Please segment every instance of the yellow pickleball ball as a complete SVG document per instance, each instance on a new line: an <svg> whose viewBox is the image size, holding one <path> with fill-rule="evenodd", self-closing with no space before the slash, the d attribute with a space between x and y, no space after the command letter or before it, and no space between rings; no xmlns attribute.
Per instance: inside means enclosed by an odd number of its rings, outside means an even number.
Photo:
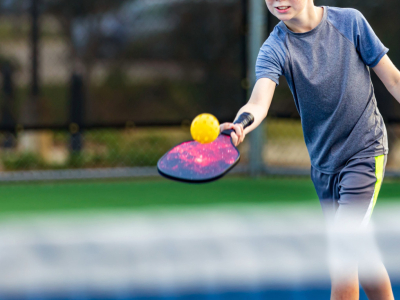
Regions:
<svg viewBox="0 0 400 300"><path fill-rule="evenodd" d="M208 113L204 113L197 116L192 122L190 129L191 134L194 140L204 144L213 142L218 136L220 132L219 123L216 117Z"/></svg>

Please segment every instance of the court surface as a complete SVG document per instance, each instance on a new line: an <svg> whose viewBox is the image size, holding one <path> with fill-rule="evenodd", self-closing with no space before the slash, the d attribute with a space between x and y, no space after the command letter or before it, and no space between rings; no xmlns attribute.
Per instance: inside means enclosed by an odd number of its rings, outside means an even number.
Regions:
<svg viewBox="0 0 400 300"><path fill-rule="evenodd" d="M190 185L160 179L123 181L87 181L54 183L0 184L1 201L0 238L0 299L26 298L45 299L263 299L324 299L329 297L329 278L325 260L325 245L324 226L318 201L310 180L304 179L249 178L229 177L210 184ZM398 251L400 246L400 221L398 217L400 210L400 182L385 180L374 216L384 259L393 278L397 295L400 279Z"/></svg>
<svg viewBox="0 0 400 300"><path fill-rule="evenodd" d="M307 179L283 179L263 178L257 179L229 177L212 183L202 184L184 184L161 179L146 179L127 181L91 181L69 182L39 183L22 183L0 184L0 209L0 213L57 211L62 210L122 209L145 209L159 207L210 205L216 204L251 203L282 205L289 205L293 203L309 205L319 205L311 180ZM400 182L385 180L377 203L395 202L400 199Z"/></svg>

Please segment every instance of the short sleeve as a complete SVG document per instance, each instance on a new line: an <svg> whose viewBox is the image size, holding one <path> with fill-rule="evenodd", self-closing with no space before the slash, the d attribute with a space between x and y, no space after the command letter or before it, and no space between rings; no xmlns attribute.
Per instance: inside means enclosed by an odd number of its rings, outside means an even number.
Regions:
<svg viewBox="0 0 400 300"><path fill-rule="evenodd" d="M390 50L385 47L377 36L368 22L362 14L358 10L356 14L356 19L357 29L353 33L357 35L354 38L356 48L365 64L370 67L375 67L386 53Z"/></svg>
<svg viewBox="0 0 400 300"><path fill-rule="evenodd" d="M279 86L279 78L283 73L282 60L277 53L276 49L274 49L267 43L265 43L260 50L257 58L256 65L256 79L258 80L262 78L268 78L275 82Z"/></svg>

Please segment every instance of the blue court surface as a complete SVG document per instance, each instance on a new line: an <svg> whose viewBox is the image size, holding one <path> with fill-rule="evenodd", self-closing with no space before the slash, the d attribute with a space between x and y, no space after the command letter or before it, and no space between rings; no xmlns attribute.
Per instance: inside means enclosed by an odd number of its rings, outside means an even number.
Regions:
<svg viewBox="0 0 400 300"><path fill-rule="evenodd" d="M330 299L330 290L328 285L324 288L319 287L317 288L306 288L298 289L292 288L263 290L259 291L241 291L221 292L176 294L167 293L156 296L141 296L135 295L135 292L120 291L108 296L87 292L75 292L65 295L32 293L32 294L21 295L17 297L13 296L4 296L0 299L9 300L17 299L44 300L51 300L55 299L60 300L141 300L225 300L261 300L265 299L282 300L313 300ZM396 298L400 296L400 284L393 286L394 295ZM369 300L361 289L360 296L360 300Z"/></svg>

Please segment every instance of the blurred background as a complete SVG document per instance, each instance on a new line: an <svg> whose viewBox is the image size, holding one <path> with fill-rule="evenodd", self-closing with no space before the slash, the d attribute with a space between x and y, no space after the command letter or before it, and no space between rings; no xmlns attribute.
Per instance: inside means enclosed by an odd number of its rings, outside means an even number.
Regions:
<svg viewBox="0 0 400 300"><path fill-rule="evenodd" d="M283 77L274 97L268 118L241 146L241 162L232 175L215 183L195 186L170 182L159 177L155 167L159 157L176 144L190 139L189 126L195 116L204 112L212 113L222 122L233 120L238 109L246 102L254 84L254 63L260 47L278 21L266 11L264 0L0 0L0 270L0 299L304 299L329 298L329 278L325 261L324 226L317 198L309 178L310 161L303 139L301 124L289 89ZM399 212L400 174L400 107L372 71L372 77L379 108L387 124L390 152L388 157L387 176L376 211L378 238L397 292L400 287L399 235L400 227L395 214ZM352 7L362 12L384 44L390 49L389 57L400 68L400 5L398 1L316 0L317 5Z"/></svg>

